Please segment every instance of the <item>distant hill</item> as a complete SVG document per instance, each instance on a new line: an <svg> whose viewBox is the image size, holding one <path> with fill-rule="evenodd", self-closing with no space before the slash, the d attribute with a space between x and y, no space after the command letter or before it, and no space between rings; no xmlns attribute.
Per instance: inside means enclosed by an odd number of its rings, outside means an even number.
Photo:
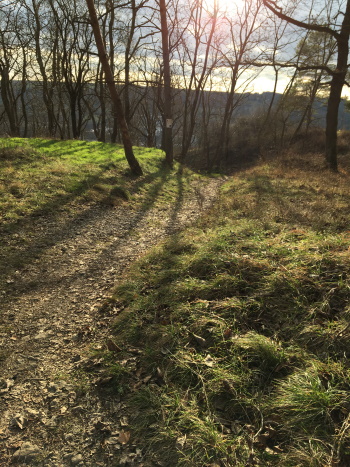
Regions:
<svg viewBox="0 0 350 467"><path fill-rule="evenodd" d="M245 94L243 98L245 102L237 108L236 115L241 116L252 116L265 108L271 100L273 92L265 92L258 94L260 93ZM314 125L319 127L324 128L326 124L327 98L320 98L315 101L313 111L314 109ZM342 100L340 104L338 123L338 130L350 130L350 112L346 111L345 106L345 100ZM275 98L275 104L277 104L283 94L277 94ZM242 98L241 94L239 98Z"/></svg>
<svg viewBox="0 0 350 467"><path fill-rule="evenodd" d="M47 126L46 115L42 101L42 87L39 81L29 81L26 85L24 93L20 100L19 95L23 83L13 80L12 85L14 95L18 95L16 101L18 107L16 113L22 134L25 129L25 116L27 120L26 135L44 134ZM81 122L79 133L83 139L96 140L96 127L102 125L101 114L101 107L93 85L87 82L84 86L84 95L80 99L79 103L73 103L75 118ZM271 92L261 93L236 93L234 101L236 105L233 115L233 120L238 117L260 117L268 107L273 96ZM133 85L128 89L132 105L139 106L143 98L148 100L145 108L149 107L148 112L148 118L154 119L155 133L153 143L158 147L161 143L161 123L162 119L160 109L157 104L154 108L153 100L160 98L155 90L145 94L145 88ZM70 138L69 124L72 108L72 104L66 92L62 91L59 97L61 105L64 109L64 122L61 114L60 129L61 133L56 136L65 139ZM220 119L225 107L227 99L227 92L211 92L206 97L211 109L213 120ZM181 140L183 104L186 98L186 91L182 89L174 89L174 117L178 127L177 133L179 141ZM313 125L319 127L325 127L327 106L327 99L316 99L314 106ZM134 121L131 125L135 128L136 142L140 145L146 145L145 135L149 131L148 127L141 128L144 117L141 109L140 115L133 109ZM350 130L350 113L345 110L345 100L340 104L338 129ZM1 95L0 96L0 135L8 132L8 122ZM111 132L113 124L111 117L111 111L106 111L107 118L104 122L106 134ZM300 118L300 111L290 109L289 121L298 122ZM202 111L199 107L197 115L198 129L201 125ZM277 105L283 94L276 94L273 105ZM109 105L107 100L105 105Z"/></svg>

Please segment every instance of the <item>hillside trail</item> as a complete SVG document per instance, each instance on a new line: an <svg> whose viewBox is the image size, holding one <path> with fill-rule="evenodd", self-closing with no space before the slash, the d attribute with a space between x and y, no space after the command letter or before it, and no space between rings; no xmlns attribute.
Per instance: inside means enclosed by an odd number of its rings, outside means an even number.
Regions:
<svg viewBox="0 0 350 467"><path fill-rule="evenodd" d="M120 280L133 262L153 246L191 223L214 202L223 179L213 178L193 187L192 193L181 195L173 205L133 208L126 203L115 207L92 204L81 207L80 213L67 213L51 219L47 216L37 218L32 228L30 245L18 247L21 255L21 248L32 248L33 258L6 276L5 290L0 291L1 305L0 328L0 466L16 465L65 466L110 466L123 465L142 466L147 462L144 454L135 443L130 432L127 407L120 395L102 390L105 380L99 369L101 360L91 351L116 345L110 334L114 316L113 312L101 313L101 306L110 295L112 287ZM137 350L129 348L128 366L137 365Z"/></svg>

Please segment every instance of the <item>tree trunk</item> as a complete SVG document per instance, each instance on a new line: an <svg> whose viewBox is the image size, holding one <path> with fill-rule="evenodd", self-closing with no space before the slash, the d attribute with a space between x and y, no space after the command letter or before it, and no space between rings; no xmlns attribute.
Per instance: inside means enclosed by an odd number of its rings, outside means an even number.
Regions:
<svg viewBox="0 0 350 467"><path fill-rule="evenodd" d="M170 67L169 48L169 37L166 13L166 5L165 0L159 0L160 14L161 24L162 46L164 77L164 106L163 129L163 141L166 158L166 163L171 167L173 163L173 147L172 126L173 122L172 117L172 104L171 81Z"/></svg>
<svg viewBox="0 0 350 467"><path fill-rule="evenodd" d="M33 10L35 23L34 30L35 49L36 57L38 63L41 76L42 80L42 90L43 100L46 108L47 114L47 131L49 136L53 137L55 133L55 129L54 106L52 99L52 88L53 84L51 79L51 84L47 75L44 63L43 56L44 51L41 45L41 37L40 33L42 28L40 14L39 10L39 6L35 0L33 2Z"/></svg>
<svg viewBox="0 0 350 467"><path fill-rule="evenodd" d="M0 68L1 86L0 85L1 96L6 115L7 115L9 126L9 135L15 137L20 135L20 130L16 113L16 104L11 92L11 85L9 77L8 69L0 64Z"/></svg>
<svg viewBox="0 0 350 467"><path fill-rule="evenodd" d="M336 69L333 73L327 110L326 123L326 161L330 169L336 172L338 168L337 159L337 134L339 105L341 100L342 89L345 83L348 66L348 62L350 29L350 0L348 0L340 32L338 36L336 37L338 50L337 59L337 65Z"/></svg>
<svg viewBox="0 0 350 467"><path fill-rule="evenodd" d="M326 119L326 161L329 168L334 171L337 171L338 166L337 161L337 139L338 117L338 111L341 98L341 93L343 85L343 80L338 76L334 76L331 83L331 88L328 103Z"/></svg>
<svg viewBox="0 0 350 467"><path fill-rule="evenodd" d="M125 155L131 170L134 175L142 175L143 173L141 168L133 152L132 144L127 126L121 101L115 85L114 78L108 59L103 41L93 0L86 0L86 2L89 12L92 27L100 60L105 76L107 85L114 105L117 113L118 123L121 131Z"/></svg>
<svg viewBox="0 0 350 467"><path fill-rule="evenodd" d="M337 42L337 65L335 70L331 72L332 77L327 109L326 124L326 163L331 170L336 171L338 167L337 158L337 136L338 116L339 106L341 98L342 89L345 83L348 66L347 62L349 51L350 23L350 0L347 0L345 13L343 13L343 19L339 33L327 26L323 26L315 24L310 24L302 22L283 14L281 9L277 6L275 1L271 0L263 0L264 5L280 18L299 27L313 31L317 31L327 33L334 37Z"/></svg>
<svg viewBox="0 0 350 467"><path fill-rule="evenodd" d="M350 19L350 0L349 0L344 18L340 36L337 40L338 49L337 66L332 78L327 110L326 123L326 161L329 168L334 171L337 171L338 167L337 158L337 137L338 121L339 105L340 105L342 89L345 82L347 69L347 60L349 51Z"/></svg>

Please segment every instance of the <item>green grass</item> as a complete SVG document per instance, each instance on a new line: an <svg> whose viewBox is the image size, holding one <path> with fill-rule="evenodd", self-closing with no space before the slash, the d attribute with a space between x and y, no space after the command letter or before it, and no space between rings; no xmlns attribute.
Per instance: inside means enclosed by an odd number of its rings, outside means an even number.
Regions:
<svg viewBox="0 0 350 467"><path fill-rule="evenodd" d="M169 239L136 264L105 306L120 311L114 326L114 340L125 352L103 354L106 375L111 377L108 389L126 397L133 425L132 437L145 454L145 465L214 466L276 465L281 466L346 466L350 464L350 367L349 362L350 304L350 195L349 172L331 174L319 169L321 158L314 155L289 155L234 175L223 188L219 201L195 226ZM188 170L166 169L162 153L152 149L134 149L146 174L138 178L131 176L119 146L77 141L6 139L0 139L0 205L2 240L0 272L15 271L45 250L45 238L33 232L33 220L40 216L55 222L66 214L77 216L91 203L112 206L122 203L141 209L179 203L200 175ZM140 354L128 353L130 346L139 349Z"/></svg>
<svg viewBox="0 0 350 467"><path fill-rule="evenodd" d="M193 191L191 184L200 180L205 184L205 176L185 168L181 172L177 164L171 169L164 164L164 154L160 150L149 148L133 148L143 168L144 176L134 177L130 172L121 146L96 142L37 139L1 138L0 143L0 232L2 236L2 246L0 254L0 288L7 275L20 270L24 265L41 256L48 247L52 246L60 235L61 225L85 215L94 206L108 209L123 204L130 209L138 209L145 212L152 207L174 206L174 210L181 204L185 195ZM51 231L46 233L46 224ZM41 220L39 228L37 219Z"/></svg>
<svg viewBox="0 0 350 467"><path fill-rule="evenodd" d="M97 142L10 138L1 138L0 143L0 213L3 226L9 225L28 216L49 213L75 202L99 201L109 205L119 204L122 200L146 203L154 202L154 198L164 202L175 199L178 194L179 184L184 189L188 188L188 180L193 178L193 172L187 171L177 180L172 171L163 166L163 154L160 150L145 148L135 148L135 154L144 169L145 175L137 179L129 174L122 147L118 145L106 144Z"/></svg>
<svg viewBox="0 0 350 467"><path fill-rule="evenodd" d="M350 186L348 173L332 174L317 169L317 156L310 156L290 165L290 159L282 159L261 165L233 176L224 187L218 204L193 227L158 247L134 266L128 277L114 293L114 306L122 310L115 322L115 338L122 347L137 346L141 352L138 374L129 375L129 386L133 392L129 402L136 442L143 447L147 465L211 466L256 465L301 466L350 465L350 366L348 362L350 330L350 253ZM145 375L152 376L143 383Z"/></svg>

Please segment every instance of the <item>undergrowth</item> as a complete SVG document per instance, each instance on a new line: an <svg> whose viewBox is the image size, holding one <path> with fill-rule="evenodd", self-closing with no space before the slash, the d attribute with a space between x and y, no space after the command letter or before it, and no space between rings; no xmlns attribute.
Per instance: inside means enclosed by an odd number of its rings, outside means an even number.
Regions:
<svg viewBox="0 0 350 467"><path fill-rule="evenodd" d="M349 243L350 239L350 190L348 173L331 174L316 168L319 160L316 155L292 160L290 155L234 175L224 187L218 204L193 227L167 241L136 264L108 304L116 311L115 338L121 348L136 347L141 353L137 370L129 374L127 383L131 392L129 405L133 418L133 437L143 449L147 466L236 466L257 465L300 466L346 466L350 464L350 367L349 363L350 311ZM120 362L125 361L125 353L121 352Z"/></svg>

